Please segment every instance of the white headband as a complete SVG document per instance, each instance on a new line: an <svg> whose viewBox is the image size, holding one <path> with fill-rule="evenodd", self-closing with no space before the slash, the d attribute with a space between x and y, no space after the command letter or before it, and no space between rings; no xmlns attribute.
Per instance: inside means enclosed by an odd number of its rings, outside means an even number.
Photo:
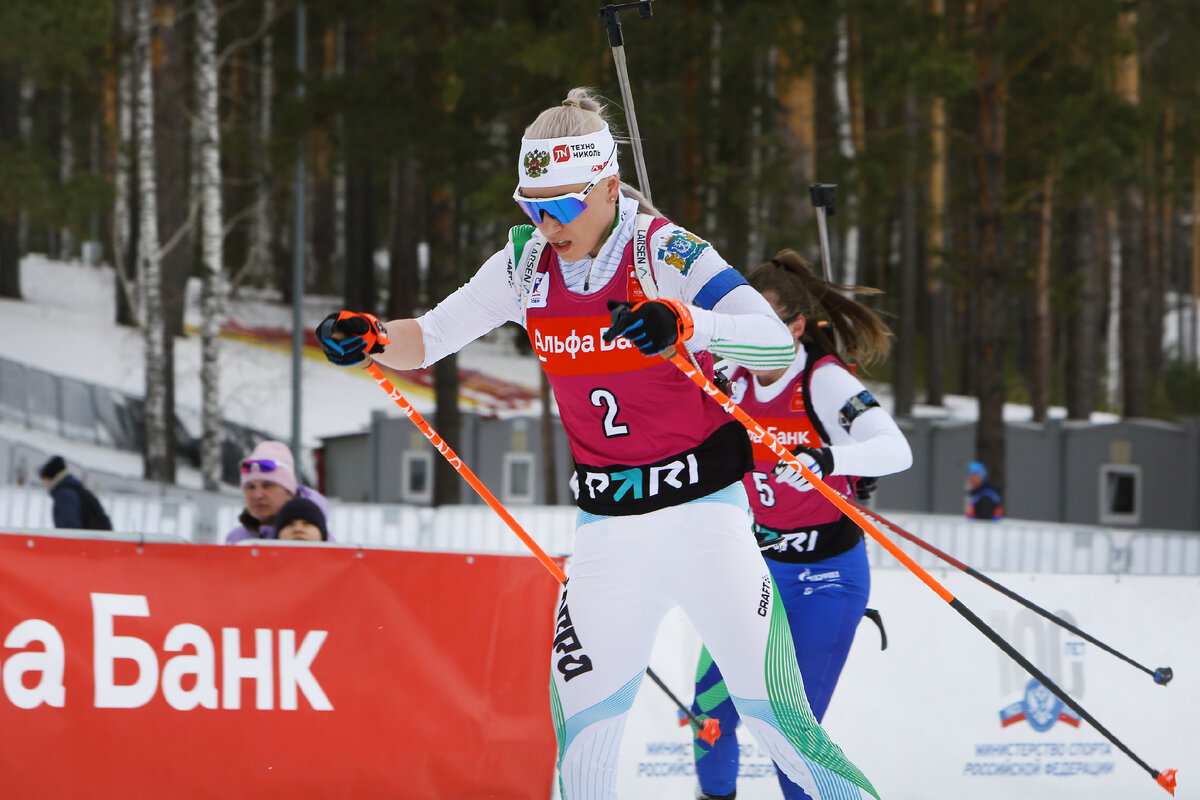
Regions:
<svg viewBox="0 0 1200 800"><path fill-rule="evenodd" d="M618 173L618 166L615 142L607 124L600 130L586 135L548 139L522 139L518 171L520 187L540 188L587 184Z"/></svg>

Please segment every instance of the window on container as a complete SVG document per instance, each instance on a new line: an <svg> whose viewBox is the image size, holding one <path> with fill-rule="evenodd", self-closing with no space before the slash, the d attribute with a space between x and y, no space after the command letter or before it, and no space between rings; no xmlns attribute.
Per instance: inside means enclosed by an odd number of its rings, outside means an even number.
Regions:
<svg viewBox="0 0 1200 800"><path fill-rule="evenodd" d="M422 503L432 502L432 492L433 469L431 453L423 451L407 451L402 454L401 471L401 498L403 502Z"/></svg>
<svg viewBox="0 0 1200 800"><path fill-rule="evenodd" d="M535 499L534 494L534 475L535 459L533 453L505 453L503 467L503 494L506 501L512 503L532 504Z"/></svg>
<svg viewBox="0 0 1200 800"><path fill-rule="evenodd" d="M1140 524L1142 479L1141 467L1137 465L1109 465L1101 465L1100 474L1100 522L1104 524Z"/></svg>

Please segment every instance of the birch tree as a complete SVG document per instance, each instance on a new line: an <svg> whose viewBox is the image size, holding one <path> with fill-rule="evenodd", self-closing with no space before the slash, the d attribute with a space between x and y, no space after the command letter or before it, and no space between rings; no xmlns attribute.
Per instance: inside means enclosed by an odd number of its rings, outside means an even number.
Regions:
<svg viewBox="0 0 1200 800"><path fill-rule="evenodd" d="M856 150L853 133L852 112L850 100L849 61L849 35L848 14L843 7L836 21L836 46L834 68L834 93L837 121L837 135L839 152L845 161L848 172L853 173ZM845 210L846 225L840 256L841 267L839 281L852 286L858 282L859 232L857 224L857 199L853 180L842 179L841 183L849 189L843 193L842 204Z"/></svg>
<svg viewBox="0 0 1200 800"><path fill-rule="evenodd" d="M134 10L132 0L119 0L116 27L119 52L115 92L116 144L113 161L114 179L114 202L112 216L112 247L115 270L116 320L119 324L141 325L145 304L139 299L145 283L135 273L140 262L135 251L134 193L136 188L132 176L131 155L134 149L133 120L135 97L135 63L129 44L134 35Z"/></svg>
<svg viewBox="0 0 1200 800"><path fill-rule="evenodd" d="M136 36L135 58L137 73L137 95L138 103L136 124L139 196L140 200L138 257L144 285L145 315L143 322L145 357L145 389L144 412L145 446L145 477L151 480L173 481L174 473L168 440L172 430L168 417L167 388L169 360L166 351L169 342L162 305L161 257L158 238L153 66L151 60L151 0L137 0L135 24Z"/></svg>
<svg viewBox="0 0 1200 800"><path fill-rule="evenodd" d="M199 163L198 179L201 207L201 239L203 274L201 333L202 440L201 445L201 469L205 488L211 491L219 487L221 476L222 427L219 388L219 326L225 298L223 263L223 222L221 188L219 108L219 71L216 57L217 11L215 0L197 0L195 44L196 48L195 74Z"/></svg>
<svg viewBox="0 0 1200 800"><path fill-rule="evenodd" d="M256 196L252 227L248 271L253 284L262 285L270 281L274 273L273 257L274 215L272 177L269 150L273 129L274 63L274 37L270 25L275 15L274 0L263 0L263 26L267 29L261 40L259 83L259 100L256 137L257 157Z"/></svg>

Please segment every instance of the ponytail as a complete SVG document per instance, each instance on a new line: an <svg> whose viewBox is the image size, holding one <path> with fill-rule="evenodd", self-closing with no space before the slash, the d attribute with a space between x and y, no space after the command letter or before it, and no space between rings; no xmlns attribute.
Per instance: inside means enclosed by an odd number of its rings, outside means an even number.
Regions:
<svg viewBox="0 0 1200 800"><path fill-rule="evenodd" d="M773 293L776 306L784 320L788 321L802 315L809 321L801 337L801 342L812 342L841 360L866 365L883 359L890 350L891 331L876 311L854 299L854 295L867 296L881 294L880 290L868 287L839 285L828 282L816 276L808 262L792 249L785 249L769 261L759 265L747 276L750 285L761 293ZM824 326L817 323L827 319L833 336L828 335ZM844 346L844 357L837 344Z"/></svg>

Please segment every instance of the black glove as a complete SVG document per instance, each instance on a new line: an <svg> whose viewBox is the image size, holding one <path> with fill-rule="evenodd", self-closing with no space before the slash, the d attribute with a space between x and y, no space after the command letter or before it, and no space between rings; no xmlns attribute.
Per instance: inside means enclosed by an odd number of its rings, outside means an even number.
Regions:
<svg viewBox="0 0 1200 800"><path fill-rule="evenodd" d="M315 329L316 336L328 361L340 366L357 366L367 360L367 354L381 353L389 342L386 330L378 319L370 314L343 311L329 314Z"/></svg>
<svg viewBox="0 0 1200 800"><path fill-rule="evenodd" d="M863 501L868 500L878 486L878 477L859 477L855 480L854 487L854 494L856 500Z"/></svg>
<svg viewBox="0 0 1200 800"><path fill-rule="evenodd" d="M820 479L827 477L833 471L833 457L829 448L815 448L800 446L792 451L802 463ZM799 470L794 469L789 462L781 460L776 466L773 471L777 482L785 484L798 491L805 492L810 491L812 487Z"/></svg>
<svg viewBox="0 0 1200 800"><path fill-rule="evenodd" d="M733 386L732 382L725 373L723 368L716 370L714 374L713 383L720 391L727 395L731 393Z"/></svg>
<svg viewBox="0 0 1200 800"><path fill-rule="evenodd" d="M634 344L643 355L655 355L691 337L693 329L691 314L682 302L669 298L642 301L634 305L608 300L608 309L612 317L612 324L603 335L604 342L612 343L619 335Z"/></svg>
<svg viewBox="0 0 1200 800"><path fill-rule="evenodd" d="M834 467L834 460L831 450L827 447L815 448L804 446L800 446L795 451L798 455L802 453L810 456L817 464L821 468L817 475L824 477L832 474Z"/></svg>

